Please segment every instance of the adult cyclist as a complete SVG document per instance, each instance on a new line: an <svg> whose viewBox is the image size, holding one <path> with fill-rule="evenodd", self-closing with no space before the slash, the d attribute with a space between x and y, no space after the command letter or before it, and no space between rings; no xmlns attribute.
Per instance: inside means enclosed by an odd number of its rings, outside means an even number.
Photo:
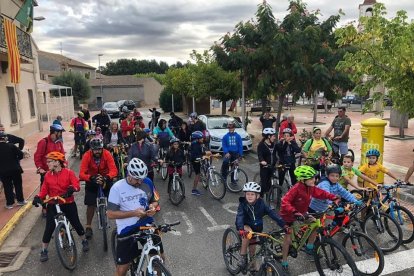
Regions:
<svg viewBox="0 0 414 276"><path fill-rule="evenodd" d="M111 118L110 117L107 113L106 109L102 108L100 113L97 114L92 117L92 121L95 127L101 127L102 135L106 136L105 135L108 130L109 126L111 122Z"/></svg>
<svg viewBox="0 0 414 276"><path fill-rule="evenodd" d="M123 237L128 236L137 231L139 227L154 223L153 217L158 207L158 200L159 198L152 181L147 176L148 169L144 162L137 158L132 158L127 167L127 177L116 182L111 189L108 200L108 210L107 214L109 219L116 219L117 231L118 237ZM139 257L139 250L137 244L128 239L124 241L118 240L116 248L116 276L125 276L128 270L131 262L134 258ZM155 235L153 238L154 244L160 245L161 256L165 259L163 255L163 246L160 237ZM145 244L145 239L140 244Z"/></svg>
<svg viewBox="0 0 414 276"><path fill-rule="evenodd" d="M79 176L80 180L86 181L84 203L87 207L86 215L87 221L85 228L85 236L89 239L92 237L93 233L91 225L96 208L96 199L98 196L98 187L101 186L105 195L108 196L112 185L112 179L118 175L118 171L113 158L110 152L103 148L103 143L101 139L95 138L90 141L91 150L90 150L84 154L80 167L80 172Z"/></svg>
<svg viewBox="0 0 414 276"><path fill-rule="evenodd" d="M70 124L70 128L69 131L74 133L74 137L75 143L73 152L72 157L76 157L78 148L80 144L81 144L85 145L86 141L86 133L89 129L88 124L83 118L84 116L83 112L80 111L77 113L77 117L73 118ZM80 152L84 149L79 149L79 153L81 157L83 153L84 152Z"/></svg>

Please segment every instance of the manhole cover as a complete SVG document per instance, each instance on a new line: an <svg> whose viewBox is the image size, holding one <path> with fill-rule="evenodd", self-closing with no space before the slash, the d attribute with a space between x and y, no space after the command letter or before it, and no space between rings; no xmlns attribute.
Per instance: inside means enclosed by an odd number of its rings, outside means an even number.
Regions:
<svg viewBox="0 0 414 276"><path fill-rule="evenodd" d="M15 258L20 252L18 251L16 252L0 252L0 268L8 267L11 264Z"/></svg>

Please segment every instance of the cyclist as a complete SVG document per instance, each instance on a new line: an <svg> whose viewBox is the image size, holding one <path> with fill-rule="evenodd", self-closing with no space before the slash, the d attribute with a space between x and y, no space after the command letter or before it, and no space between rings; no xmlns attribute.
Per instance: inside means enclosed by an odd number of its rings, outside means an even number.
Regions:
<svg viewBox="0 0 414 276"><path fill-rule="evenodd" d="M339 183L346 189L348 189L348 185L352 186L354 189L361 190L366 190L366 188L361 187L356 183L353 180L353 179L355 175L372 184L377 187L379 185L374 181L360 172L358 169L353 167L354 159L355 158L351 155L345 155L343 158L343 166L341 167L342 173L341 178L340 176Z"/></svg>
<svg viewBox="0 0 414 276"><path fill-rule="evenodd" d="M286 128L290 129L293 137L293 140L295 140L295 134L297 134L297 130L296 126L294 122L294 117L292 114L288 114L285 121L281 122L279 130L279 140L283 138L285 132L284 131Z"/></svg>
<svg viewBox="0 0 414 276"><path fill-rule="evenodd" d="M70 124L70 129L69 131L74 133L74 137L75 143L73 151L72 157L76 157L77 153L78 147L81 144L85 144L85 135L88 129L88 125L86 121L83 119L84 115L80 110L77 114L77 117L73 118ZM84 153L79 151L80 155Z"/></svg>
<svg viewBox="0 0 414 276"><path fill-rule="evenodd" d="M125 120L131 112L129 110L127 106L123 106L121 111L123 112L120 115L119 120L120 125L124 119Z"/></svg>
<svg viewBox="0 0 414 276"><path fill-rule="evenodd" d="M259 184L255 182L246 182L243 187L244 197L239 197L239 205L237 211L236 222L235 222L237 230L242 238L242 243L240 252L241 256L240 266L244 275L247 268L247 248L250 242L250 240L246 238L246 234L251 231L258 232L263 232L263 216L268 215L282 228L286 227L283 219L266 205L260 195L261 193L261 188ZM255 251L255 246L250 246L250 255L254 255Z"/></svg>
<svg viewBox="0 0 414 276"><path fill-rule="evenodd" d="M116 182L111 189L108 200L108 210L107 214L109 219L116 219L117 231L118 237L124 237L130 235L135 232L139 226L144 226L148 224L152 224L154 221L153 217L158 207L158 200L159 198L152 181L147 176L148 171L147 167L143 161L137 158L130 159L127 169L127 177ZM140 253L137 244L128 240L117 242L116 255L116 276L125 276L133 259L139 257ZM164 260L163 250L163 246L159 236L153 236L154 243L160 246L161 255ZM140 244L146 244L144 239Z"/></svg>
<svg viewBox="0 0 414 276"><path fill-rule="evenodd" d="M224 136L222 140L222 148L224 156L221 168L221 173L224 179L226 180L229 169L229 164L237 159L241 159L243 155L243 145L241 137L235 130L235 121L229 121L227 125L229 131Z"/></svg>
<svg viewBox="0 0 414 276"><path fill-rule="evenodd" d="M175 135L178 135L178 132L183 122L183 119L178 116L173 112L170 112L170 117L171 117L169 121L168 120L168 125Z"/></svg>
<svg viewBox="0 0 414 276"><path fill-rule="evenodd" d="M87 221L85 228L86 237L89 239L92 237L93 233L91 225L96 208L96 199L98 196L98 185L102 187L105 196L108 196L112 183L112 179L118 175L118 171L113 158L109 151L103 148L103 143L101 139L95 138L90 141L91 150L85 153L81 162L79 176L81 180L86 181L84 203L87 207L86 215Z"/></svg>
<svg viewBox="0 0 414 276"><path fill-rule="evenodd" d="M100 127L102 131L102 134L105 135L109 127L111 120L110 116L107 113L106 109L102 108L100 113L97 114L92 117L92 122L93 122L95 127Z"/></svg>
<svg viewBox="0 0 414 276"><path fill-rule="evenodd" d="M100 127L96 127L95 132L95 138L97 138L103 140L104 137L102 133L102 129Z"/></svg>
<svg viewBox="0 0 414 276"><path fill-rule="evenodd" d="M146 141L150 143L154 143L154 140L151 135L151 129L149 128L144 128L143 130L146 134L146 138L145 136Z"/></svg>
<svg viewBox="0 0 414 276"><path fill-rule="evenodd" d="M348 154L348 144L349 134L351 123L350 119L345 113L347 108L343 107L338 107L338 114L333 121L330 127L325 131L325 137L330 137L330 132L334 129L334 136L332 139L333 141L334 151L337 152L340 157L341 162L344 155Z"/></svg>
<svg viewBox="0 0 414 276"><path fill-rule="evenodd" d="M315 186L315 176L317 173L315 169L307 165L303 165L296 168L294 172L299 182L297 183L283 196L281 204L280 215L287 225L291 226L295 220L304 220L304 215L307 211L312 198L323 199L328 199L334 201L338 201L338 198L333 194L331 194ZM282 266L286 272L289 272L287 258L291 242L291 237L288 233L284 238L282 253ZM307 244L306 249L310 251L314 249L314 244ZM313 232L308 239L315 238L317 233Z"/></svg>
<svg viewBox="0 0 414 276"><path fill-rule="evenodd" d="M117 122L111 122L109 131L106 134L103 140L104 146L108 149L110 149L118 145L125 144L125 142L124 138L123 138Z"/></svg>
<svg viewBox="0 0 414 276"><path fill-rule="evenodd" d="M284 182L285 174L287 172L289 173L292 184L296 183L296 178L294 173L296 160L295 154L301 152L301 151L295 140L291 128L284 128L283 131L283 137L276 146L278 152L280 165L283 165L278 169L279 179L279 185L282 186Z"/></svg>
<svg viewBox="0 0 414 276"><path fill-rule="evenodd" d="M65 202L59 202L62 211L70 223L82 240L83 253L89 250L88 240L85 237L85 232L78 215L77 206L72 193L80 191L80 186L79 181L72 170L65 168L65 157L63 153L55 151L53 151L46 154L47 164L49 170L45 175L43 184L38 195L34 197L32 204L37 207L47 196L52 197L66 195ZM53 233L56 226L55 223L56 209L53 203L47 203L47 219L42 241L42 249L40 259L41 263L48 260L48 251L47 249Z"/></svg>
<svg viewBox="0 0 414 276"><path fill-rule="evenodd" d="M147 134L143 131L139 131L136 135L137 142L132 144L128 152L128 160L132 160L134 158L138 158L143 161L146 165L148 169L147 176L153 181L154 177L153 164L157 162L157 154L156 149L153 144L149 143L150 142L145 141Z"/></svg>
<svg viewBox="0 0 414 276"><path fill-rule="evenodd" d="M122 132L122 136L124 139L128 144L131 144L136 141L135 140L134 133L133 134L135 122L133 119L133 114L134 113L130 112L127 117L127 118L122 121L120 127Z"/></svg>
<svg viewBox="0 0 414 276"><path fill-rule="evenodd" d="M271 128L264 128L262 132L263 139L259 144L257 148L258 160L259 160L260 168L261 192L261 196L262 196L269 191L271 184L271 178L273 173L275 169L275 166L278 160L275 139L276 141L276 133L275 129Z"/></svg>
<svg viewBox="0 0 414 276"><path fill-rule="evenodd" d="M359 169L361 172L369 178L380 184L379 181L378 177L380 172L384 172L383 173L388 175L392 178L397 181L400 181L395 175L382 165L378 162L378 160L380 156L380 152L376 149L371 149L366 152L366 156L368 159L368 163L363 164ZM364 180L363 185L365 188L365 184L369 184L365 181ZM372 185L368 185L368 187L372 187Z"/></svg>
<svg viewBox="0 0 414 276"><path fill-rule="evenodd" d="M154 138L155 138L158 145L160 151L159 151L161 154L161 149L164 149L164 152L168 150L170 138L171 139L175 137L169 127L167 127L167 123L165 119L160 119L156 128L154 128L153 132ZM162 161L159 163L162 163L163 155L162 157L160 153L158 157Z"/></svg>
<svg viewBox="0 0 414 276"><path fill-rule="evenodd" d="M158 112L154 106L151 110L150 108L149 110L151 113L151 120L148 124L148 127L152 130L158 125L158 121L160 117L161 113L159 111Z"/></svg>
<svg viewBox="0 0 414 276"><path fill-rule="evenodd" d="M321 137L321 129L318 127L313 127L313 138L307 140L302 148L302 152L305 158L313 158L314 160L307 161L307 165L312 166L315 170L319 171L322 169L320 165L320 161L319 161L321 157L328 153L328 158L331 158L332 154L332 148L329 142L326 138ZM324 174L324 172L321 173Z"/></svg>
<svg viewBox="0 0 414 276"><path fill-rule="evenodd" d="M187 123L183 121L181 125L181 127L178 133L178 138L183 142L190 142L191 134L188 128L188 124Z"/></svg>
<svg viewBox="0 0 414 276"><path fill-rule="evenodd" d="M140 129L144 129L145 127L145 125L143 121L143 117L141 116L136 116L138 117L134 117L135 122L135 126L136 128L137 124Z"/></svg>
<svg viewBox="0 0 414 276"><path fill-rule="evenodd" d="M84 152L87 152L90 148L90 142L94 137L95 139L96 133L94 130L88 130L86 133L86 140L84 148Z"/></svg>
<svg viewBox="0 0 414 276"><path fill-rule="evenodd" d="M185 158L184 153L180 148L180 140L176 138L172 138L170 141L170 149L168 152L166 156L166 160L169 164L167 169L168 169L169 180L168 187L168 193L170 190L170 186L172 182L173 178L174 168L173 163L177 165L177 171L179 174L181 178L182 176L182 165L185 161Z"/></svg>
<svg viewBox="0 0 414 276"><path fill-rule="evenodd" d="M199 180L200 180L201 164L200 163L201 159L204 154L211 154L211 152L207 150L204 144L204 137L202 132L200 131L196 131L191 134L192 139L191 148L191 160L195 176L193 184L192 195L198 196L202 195L201 194L197 188Z"/></svg>

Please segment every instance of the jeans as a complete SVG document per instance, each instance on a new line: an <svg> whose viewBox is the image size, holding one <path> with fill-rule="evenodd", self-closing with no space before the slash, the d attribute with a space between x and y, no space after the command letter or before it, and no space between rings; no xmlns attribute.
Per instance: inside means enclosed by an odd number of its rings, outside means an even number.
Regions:
<svg viewBox="0 0 414 276"><path fill-rule="evenodd" d="M333 141L333 151L337 153L338 153L339 150L339 155L346 155L348 152L348 142L339 142L335 141L334 143Z"/></svg>

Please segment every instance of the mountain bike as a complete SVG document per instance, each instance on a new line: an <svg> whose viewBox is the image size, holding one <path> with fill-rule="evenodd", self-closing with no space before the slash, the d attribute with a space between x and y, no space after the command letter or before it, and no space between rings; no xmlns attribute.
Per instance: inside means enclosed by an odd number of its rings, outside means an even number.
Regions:
<svg viewBox="0 0 414 276"><path fill-rule="evenodd" d="M229 169L226 180L226 185L228 190L235 193L242 191L244 184L248 182L248 178L247 174L243 169L239 167L239 160L237 159L235 160L229 164Z"/></svg>
<svg viewBox="0 0 414 276"><path fill-rule="evenodd" d="M117 237L118 241L122 241L132 239L139 246L143 240L145 243L141 251L140 257L133 260L130 266L130 275L139 276L144 275L156 275L171 276L171 274L168 270L164 265L164 261L161 257L160 251L160 247L158 244L154 244L153 237L155 236L159 236L163 233L173 231L172 227L181 223L179 222L173 222L175 223L161 225L157 226L142 226L138 228L139 232L125 237Z"/></svg>
<svg viewBox="0 0 414 276"><path fill-rule="evenodd" d="M172 163L168 163L174 167L173 178L169 180L168 186L168 190L169 198L172 204L177 206L184 200L185 196L185 186L177 170L180 166L181 168L182 164Z"/></svg>
<svg viewBox="0 0 414 276"><path fill-rule="evenodd" d="M107 215L107 200L106 196L105 196L101 185L99 185L98 190L98 195L96 201L96 209L98 221L98 229L102 230L103 240L103 248L105 252L108 250L108 244L107 233L109 226Z"/></svg>
<svg viewBox="0 0 414 276"><path fill-rule="evenodd" d="M125 165L124 165L127 158L126 150L124 145L122 144L120 145L116 145L111 147L111 152L115 162L117 166L118 172L118 178L121 179L125 178Z"/></svg>
<svg viewBox="0 0 414 276"><path fill-rule="evenodd" d="M220 173L215 170L215 166L211 165L210 157L219 158L221 154L215 154L217 155L204 156L200 159L195 161L201 163L200 176L201 181L204 188L209 190L210 193L214 199L219 200L225 196L226 192L226 186L225 181Z"/></svg>
<svg viewBox="0 0 414 276"><path fill-rule="evenodd" d="M181 143L185 158L185 166L186 164L187 173L188 177L191 177L193 170L191 162L191 154L190 147L191 143L189 142L180 142L180 145Z"/></svg>
<svg viewBox="0 0 414 276"><path fill-rule="evenodd" d="M268 233L257 233L251 232L249 238L251 241L249 246L259 245L259 247L253 256L249 256L249 260L247 266L253 268L249 275L257 275L255 276L264 275L286 275L282 267L279 262L275 261L276 256L281 253L281 247L279 253L273 248L273 244L276 240ZM242 258L240 254L241 244L242 242L239 234L235 228L227 228L223 234L222 243L222 253L226 267L230 274L235 275L241 272L242 269L239 264ZM256 261L260 261L260 269L255 273L255 268L257 265ZM256 238L259 237L259 240Z"/></svg>
<svg viewBox="0 0 414 276"><path fill-rule="evenodd" d="M315 168L316 170L317 168L317 175L315 176L316 180L316 183L323 177L325 176L325 167L333 163L331 157L328 157L328 153L327 152L323 152L321 156L317 157L307 157L305 160L305 165L307 165Z"/></svg>
<svg viewBox="0 0 414 276"><path fill-rule="evenodd" d="M167 180L166 179L168 176L167 169L167 165L165 162L165 160L167 153L168 148L160 147L159 150L159 159L163 160L164 161L162 164L158 163L158 166L157 171L159 171L161 172L161 176L163 180Z"/></svg>

